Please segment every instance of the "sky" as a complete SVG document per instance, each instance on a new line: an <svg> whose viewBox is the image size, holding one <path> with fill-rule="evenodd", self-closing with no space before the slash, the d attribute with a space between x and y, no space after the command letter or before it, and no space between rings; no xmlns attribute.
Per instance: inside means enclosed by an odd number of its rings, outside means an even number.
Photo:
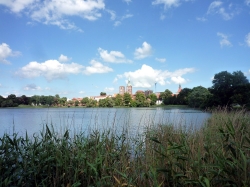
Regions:
<svg viewBox="0 0 250 187"><path fill-rule="evenodd" d="M250 0L116 0L0 0L0 95L6 97L11 94L31 96L36 95L59 95L66 98L96 96L103 92L110 94L119 93L119 86L125 86L129 80L133 87L133 94L138 90L152 90L157 93L168 89L174 93L178 90L179 83L184 88L192 88L198 86L211 87L214 75L222 71L242 71L249 80L250 78Z"/></svg>

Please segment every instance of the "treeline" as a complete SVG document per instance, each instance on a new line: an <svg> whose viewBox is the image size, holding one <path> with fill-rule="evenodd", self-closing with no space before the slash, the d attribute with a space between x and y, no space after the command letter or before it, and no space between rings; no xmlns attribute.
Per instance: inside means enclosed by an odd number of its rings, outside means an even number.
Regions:
<svg viewBox="0 0 250 187"><path fill-rule="evenodd" d="M12 94L5 98L1 96L0 97L0 107L16 107L20 105L28 105L37 106L41 105L46 106L66 106L67 102L67 98L65 97L60 98L60 97L58 94L54 96L47 96L41 95L43 96L35 95L31 97L28 97L24 95L18 97L14 94Z"/></svg>
<svg viewBox="0 0 250 187"><path fill-rule="evenodd" d="M207 89L201 86L194 87L193 89L185 88L177 95L172 96L172 92L167 89L161 95L162 100L165 105L174 104L172 105L178 104L177 105L181 104L188 105L191 107L200 108L210 108L220 106L228 106L226 107L238 106L250 108L250 85L249 81L246 77L241 71L237 71L230 73L226 71L223 71L215 75L212 82L213 86Z"/></svg>
<svg viewBox="0 0 250 187"><path fill-rule="evenodd" d="M138 92L132 97L128 92L123 95L118 94L114 97L108 96L104 99L97 100L86 97L81 100L73 100L67 101L66 97L59 98L61 97L58 94L54 96L41 96L35 95L31 97L27 97L24 95L20 97L16 97L13 93L6 98L0 97L0 107L17 107L18 105L47 106L74 106L97 107L112 107L116 106L139 107L149 107L155 105L157 101L161 101L163 105L188 105L195 108L210 108L220 106L244 106L250 109L250 85L249 81L246 77L241 71L237 71L230 73L226 71L222 71L222 72L215 74L214 78L212 82L212 87L208 88L200 86L195 87L192 89L186 88L182 89L179 94L174 94L169 90L167 89L163 92L162 92L158 98L154 93L147 95L142 92ZM102 96L106 96L106 92L101 92L100 95Z"/></svg>

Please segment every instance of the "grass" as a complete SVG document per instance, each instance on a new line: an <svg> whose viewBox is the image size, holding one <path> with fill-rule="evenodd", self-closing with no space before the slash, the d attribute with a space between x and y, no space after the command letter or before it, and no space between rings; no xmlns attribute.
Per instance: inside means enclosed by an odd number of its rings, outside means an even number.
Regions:
<svg viewBox="0 0 250 187"><path fill-rule="evenodd" d="M16 133L11 134L4 134L0 139L0 186L131 186L202 186L206 187L211 186L250 186L250 116L244 110L236 111L218 110L212 112L212 115L204 127L197 130L177 128L171 125L161 124L153 127L149 125L143 135L139 135L133 138L129 137L126 128L119 134L115 133L112 129L101 132L93 130L88 136L80 132L71 137L68 129L63 133L58 134L53 128L46 125L39 135L34 134L32 137L27 136L20 136Z"/></svg>

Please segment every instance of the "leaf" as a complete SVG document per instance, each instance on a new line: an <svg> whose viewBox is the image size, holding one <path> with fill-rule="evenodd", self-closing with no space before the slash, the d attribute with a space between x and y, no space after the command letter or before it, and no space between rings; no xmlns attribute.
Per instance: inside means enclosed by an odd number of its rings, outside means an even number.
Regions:
<svg viewBox="0 0 250 187"><path fill-rule="evenodd" d="M149 139L157 143L161 144L162 143L158 140L156 139L158 138L153 137Z"/></svg>

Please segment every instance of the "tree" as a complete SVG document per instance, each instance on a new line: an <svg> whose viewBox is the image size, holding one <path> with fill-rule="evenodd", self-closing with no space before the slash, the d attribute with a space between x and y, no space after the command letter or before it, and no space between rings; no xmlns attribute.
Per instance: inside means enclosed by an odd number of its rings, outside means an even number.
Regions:
<svg viewBox="0 0 250 187"><path fill-rule="evenodd" d="M151 94L146 98L149 98L150 100L150 105L155 105L157 100L157 96L153 93Z"/></svg>
<svg viewBox="0 0 250 187"><path fill-rule="evenodd" d="M246 84L244 84L236 86L234 88L232 97L230 97L230 103L238 104L242 106L247 105L245 106L250 107L250 83Z"/></svg>
<svg viewBox="0 0 250 187"><path fill-rule="evenodd" d="M215 74L214 78L213 82L212 80L213 85L210 89L211 93L215 96L214 100L218 102L217 104L223 106L232 104L232 99L230 100L231 97L233 97L234 91L235 88L240 85L248 84L249 82L244 74L240 71L236 71L232 73L232 74L226 71L222 71L222 72Z"/></svg>
<svg viewBox="0 0 250 187"><path fill-rule="evenodd" d="M144 101L146 101L146 97L144 93L140 92L137 92L135 96L135 100L137 105L137 107L141 107L146 106L147 103Z"/></svg>
<svg viewBox="0 0 250 187"><path fill-rule="evenodd" d="M106 96L106 93L105 92L101 92L100 95L101 96Z"/></svg>
<svg viewBox="0 0 250 187"><path fill-rule="evenodd" d="M130 94L128 93L124 93L123 98L124 104L125 106L129 106L131 102L132 99Z"/></svg>
<svg viewBox="0 0 250 187"><path fill-rule="evenodd" d="M162 98L163 102L165 105L170 104L170 100L172 96L172 92L170 90L166 89L165 91L160 94L160 98Z"/></svg>
<svg viewBox="0 0 250 187"><path fill-rule="evenodd" d="M194 87L188 97L188 105L191 107L198 108L202 108L206 107L206 104L210 97L211 97L211 93L205 88L201 86L197 86L199 87Z"/></svg>
<svg viewBox="0 0 250 187"><path fill-rule="evenodd" d="M191 92L192 90L188 88L183 88L185 89L182 89L180 93L177 95L178 103L179 104L183 105L187 105L188 103L188 96Z"/></svg>
<svg viewBox="0 0 250 187"><path fill-rule="evenodd" d="M87 106L86 105L89 101L89 99L90 98L86 97L82 99L81 102L83 106Z"/></svg>
<svg viewBox="0 0 250 187"><path fill-rule="evenodd" d="M115 105L118 106L123 106L123 99L122 95L118 94L117 94L115 98Z"/></svg>
<svg viewBox="0 0 250 187"><path fill-rule="evenodd" d="M63 98L60 98L59 102L61 106L65 106L67 101L67 98L65 97L61 97Z"/></svg>
<svg viewBox="0 0 250 187"><path fill-rule="evenodd" d="M80 103L77 99L74 104L75 106L79 106L79 102Z"/></svg>
<svg viewBox="0 0 250 187"><path fill-rule="evenodd" d="M86 107L96 107L97 105L97 101L93 99L90 99L88 103L87 102Z"/></svg>
<svg viewBox="0 0 250 187"><path fill-rule="evenodd" d="M108 97L108 98L103 99L99 100L99 106L102 107L113 107L114 106L114 102L113 99Z"/></svg>
<svg viewBox="0 0 250 187"><path fill-rule="evenodd" d="M19 104L28 105L29 103L29 99L31 98L24 96L26 95L23 95L17 99L19 99Z"/></svg>

